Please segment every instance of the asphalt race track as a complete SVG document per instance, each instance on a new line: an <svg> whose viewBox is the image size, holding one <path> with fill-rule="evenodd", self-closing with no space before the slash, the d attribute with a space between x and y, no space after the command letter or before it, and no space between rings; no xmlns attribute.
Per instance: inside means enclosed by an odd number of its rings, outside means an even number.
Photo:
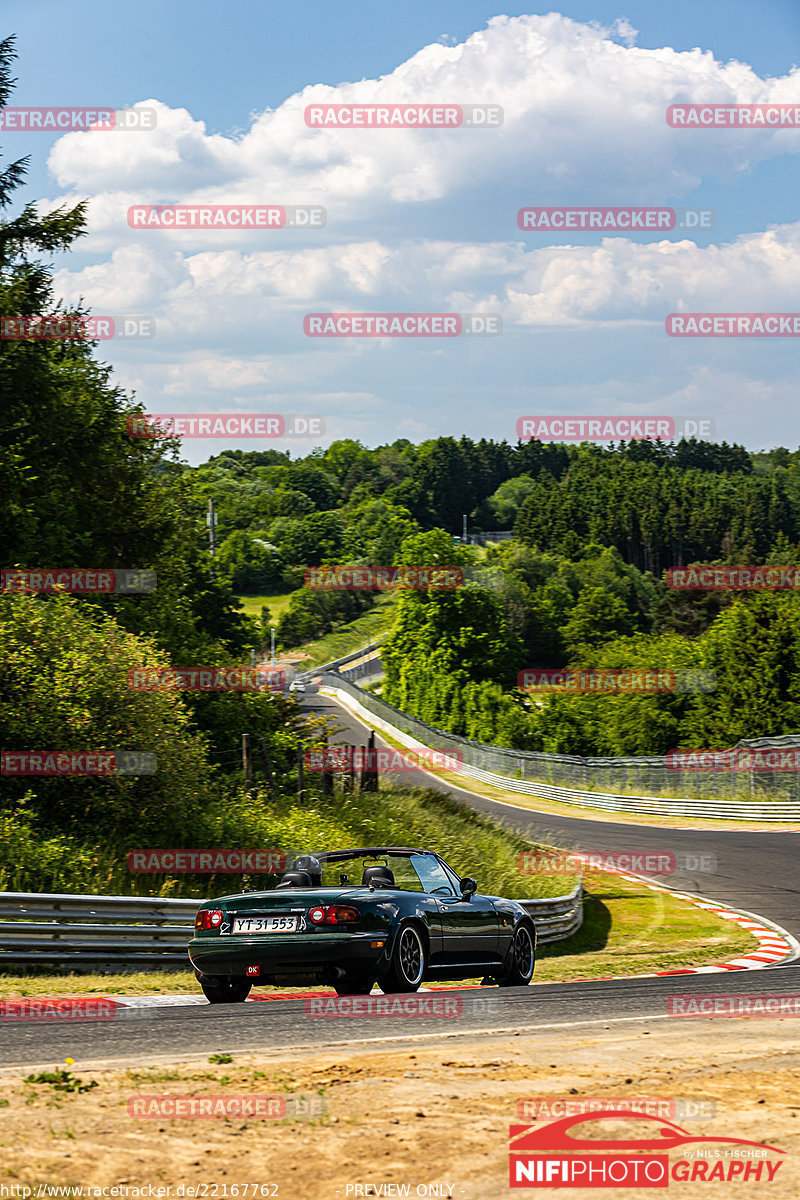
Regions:
<svg viewBox="0 0 800 1200"><path fill-rule="evenodd" d="M606 1029L618 1022L677 1019L666 1017L666 998L674 993L707 995L716 992L756 994L800 991L800 965L721 975L670 977L533 986L528 988L437 991L436 997L463 997L465 1012L455 1020L393 1016L390 1023L373 1017L320 1018L306 1015L302 998L229 1006L192 1005L135 1010L137 1018L115 1020L42 1023L27 1021L4 1024L1 1031L3 1068L23 1065L50 1068L70 1055L84 1067L94 1062L146 1064L148 1060L172 1061L219 1051L244 1053L299 1048L387 1044L387 1049L398 1049L410 1041L432 1045L445 1038L504 1031L519 1032L590 1022ZM487 1005L488 1013L470 1012L470 997Z"/></svg>
<svg viewBox="0 0 800 1200"><path fill-rule="evenodd" d="M712 852L717 860L715 873L683 873L650 877L678 891L697 893L759 915L780 925L800 941L800 833L723 830L678 829L566 817L549 813L541 813L498 802L443 784L432 775L419 772L418 784L447 792L542 844L589 851L621 852L636 851ZM366 744L367 728L328 696L307 697L304 706L315 713L336 719L342 730L333 740L354 744ZM481 889L480 864L476 863L473 872ZM376 743L385 744L376 733Z"/></svg>
<svg viewBox="0 0 800 1200"><path fill-rule="evenodd" d="M434 992L438 998L462 998L464 1010L455 1021L394 1016L390 1022L366 1016L328 1019L307 1015L303 998L230 1006L179 1005L124 1011L117 1019L44 1023L25 1021L0 1023L0 1050L5 1071L21 1066L51 1066L70 1055L81 1063L123 1063L199 1057L220 1050L243 1053L319 1047L368 1045L400 1048L404 1043L430 1044L439 1040L484 1032L519 1032L587 1023L610 1028L616 1023L666 1020L666 997L675 994L733 994L800 993L800 962L756 971L552 984L515 989L488 988ZM717 860L716 873L676 874L659 881L683 892L695 892L770 920L800 940L797 875L800 833L674 829L570 818L517 809L445 785L423 773L418 783L449 792L540 842L585 850L714 852ZM365 745L367 729L329 698L316 695L305 699L306 709L336 718L341 729L335 740ZM481 887L480 863L473 868Z"/></svg>

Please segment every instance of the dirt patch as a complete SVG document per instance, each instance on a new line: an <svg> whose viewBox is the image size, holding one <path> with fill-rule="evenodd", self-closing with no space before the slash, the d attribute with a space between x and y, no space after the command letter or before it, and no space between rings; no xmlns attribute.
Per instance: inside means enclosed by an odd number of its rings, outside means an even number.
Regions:
<svg viewBox="0 0 800 1200"><path fill-rule="evenodd" d="M341 1200L368 1196L446 1196L458 1200L484 1200L516 1194L509 1186L509 1125L543 1125L563 1114L563 1105L596 1098L660 1101L669 1107L656 1110L697 1137L717 1139L703 1153L725 1155L724 1139L743 1138L781 1148L787 1155L767 1155L772 1162L782 1160L768 1194L786 1200L800 1189L800 1053L796 1050L797 1024L789 1019L598 1022L567 1031L542 1031L451 1042L444 1050L421 1048L419 1043L386 1053L350 1051L304 1051L290 1055L234 1055L231 1062L186 1061L126 1071L68 1064L70 1075L99 1085L83 1093L61 1092L48 1083L24 1084L21 1072L3 1071L6 1105L0 1114L1 1182L38 1186L74 1184L86 1188L120 1185L120 1196L135 1197L137 1187L185 1188L201 1186L195 1197L277 1196L279 1200ZM286 1097L291 1114L281 1119L275 1106L270 1118L148 1119L127 1115L131 1099L165 1095L186 1097ZM670 1181L670 1192L687 1198L743 1196L759 1186L752 1178L747 1183ZM601 1189L604 1197L653 1196L651 1188ZM557 1193L568 1200L587 1191L566 1187ZM672 1149L672 1162L697 1148ZM556 1104L549 1114L540 1109L545 1097Z"/></svg>

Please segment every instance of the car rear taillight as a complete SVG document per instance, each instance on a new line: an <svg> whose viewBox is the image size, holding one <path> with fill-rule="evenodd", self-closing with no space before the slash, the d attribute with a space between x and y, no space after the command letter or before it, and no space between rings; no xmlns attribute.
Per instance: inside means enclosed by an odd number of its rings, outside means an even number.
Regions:
<svg viewBox="0 0 800 1200"><path fill-rule="evenodd" d="M319 906L311 909L309 913L309 920L314 924L338 925L343 924L353 924L361 921L361 912L356 908L351 906L337 905Z"/></svg>
<svg viewBox="0 0 800 1200"><path fill-rule="evenodd" d="M221 925L223 918L223 912L220 910L201 910L196 914L195 925L195 930L205 930L216 929Z"/></svg>

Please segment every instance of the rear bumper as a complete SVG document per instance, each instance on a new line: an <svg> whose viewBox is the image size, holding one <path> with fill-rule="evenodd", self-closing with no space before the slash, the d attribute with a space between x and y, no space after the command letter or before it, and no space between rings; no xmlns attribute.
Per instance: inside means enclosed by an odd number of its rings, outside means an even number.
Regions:
<svg viewBox="0 0 800 1200"><path fill-rule="evenodd" d="M293 935L269 939L237 935L222 936L217 938L193 938L188 945L189 958L194 968L204 974L228 976L246 976L248 967L259 966L258 978L264 980L271 976L310 975L333 976L338 968L347 971L381 970L388 967L392 938L388 935L375 932L340 934L324 934L316 931L313 936Z"/></svg>

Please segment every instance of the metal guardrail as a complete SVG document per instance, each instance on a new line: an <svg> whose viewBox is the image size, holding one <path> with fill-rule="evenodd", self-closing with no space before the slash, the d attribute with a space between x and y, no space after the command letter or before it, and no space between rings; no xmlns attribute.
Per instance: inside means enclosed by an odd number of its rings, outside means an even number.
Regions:
<svg viewBox="0 0 800 1200"><path fill-rule="evenodd" d="M186 945L193 932L195 913L204 900L9 892L0 893L0 970L4 965L37 966L114 971L189 968ZM563 940L581 927L583 918L582 883L571 894L561 897L520 901L535 921L539 943Z"/></svg>
<svg viewBox="0 0 800 1200"><path fill-rule="evenodd" d="M725 796L685 797L617 793L613 791L615 774L628 784L627 770L633 775L632 783L641 782L637 771L664 769L665 758L656 756L624 759L592 759L509 749L482 743L440 730L394 707L382 698L357 687L343 675L332 672L322 676L321 686L340 692L361 706L375 728L382 729L402 742L435 747L442 751L452 750L460 756L460 773L504 790L607 811L724 820L754 820L768 822L800 822L800 803L797 799L745 800ZM597 790L577 788L547 781L555 773L597 780ZM800 739L792 734L770 739L754 739L737 744L746 747L799 745ZM672 784L677 789L682 783L681 772L672 772ZM698 789L703 781L695 774L693 782Z"/></svg>
<svg viewBox="0 0 800 1200"><path fill-rule="evenodd" d="M673 798L606 794L593 791L572 789L498 775L464 763L460 772L483 782L515 792L609 812L622 812L634 814L691 817L716 820L756 820L766 822L800 821L800 804L793 802L784 803L779 801L761 803L732 799Z"/></svg>
<svg viewBox="0 0 800 1200"><path fill-rule="evenodd" d="M336 672L347 664L377 651L386 635L340 658L313 668L310 668L297 672L296 677L302 679L310 678L329 671Z"/></svg>
<svg viewBox="0 0 800 1200"><path fill-rule="evenodd" d="M537 933L537 943L542 944L565 940L579 929L583 922L583 884L579 881L572 893L559 897L518 901L534 919Z"/></svg>
<svg viewBox="0 0 800 1200"><path fill-rule="evenodd" d="M88 967L117 970L188 966L186 947L201 900L35 893L0 892L0 964Z"/></svg>

